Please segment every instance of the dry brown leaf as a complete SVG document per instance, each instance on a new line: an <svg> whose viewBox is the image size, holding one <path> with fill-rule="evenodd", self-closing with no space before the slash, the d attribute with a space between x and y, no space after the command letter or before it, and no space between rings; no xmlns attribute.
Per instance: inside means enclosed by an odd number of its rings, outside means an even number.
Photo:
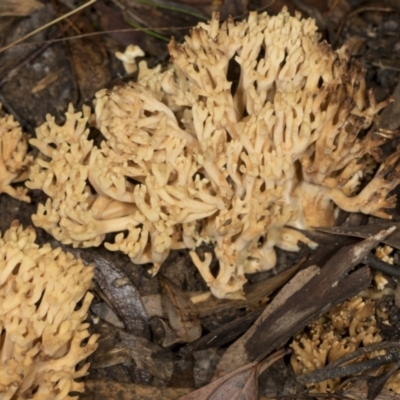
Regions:
<svg viewBox="0 0 400 400"><path fill-rule="evenodd" d="M199 317L198 309L191 301L187 293L184 292L178 287L165 277L160 277L160 282L163 288L164 296L163 306L168 316L170 326L180 340L180 342L192 342L198 339L201 335L201 323Z"/></svg>
<svg viewBox="0 0 400 400"><path fill-rule="evenodd" d="M122 329L124 328L124 324L123 323L112 309L104 302L100 302L100 303L93 304L91 307L91 311L100 318L104 321L118 328Z"/></svg>
<svg viewBox="0 0 400 400"><path fill-rule="evenodd" d="M0 0L0 17L11 16L17 16L19 17L28 16L37 10L43 7L43 5L40 1L34 0Z"/></svg>
<svg viewBox="0 0 400 400"><path fill-rule="evenodd" d="M267 359L261 363L256 362L250 363L231 372L214 381L202 388L181 397L177 400L230 400L234 399L247 400L258 400L258 377L262 372L285 354L285 350L280 350L273 354Z"/></svg>

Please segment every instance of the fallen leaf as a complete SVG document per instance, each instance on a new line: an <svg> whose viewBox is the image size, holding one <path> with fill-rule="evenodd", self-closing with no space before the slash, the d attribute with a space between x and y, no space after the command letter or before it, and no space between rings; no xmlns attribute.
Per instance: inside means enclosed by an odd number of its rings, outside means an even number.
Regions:
<svg viewBox="0 0 400 400"><path fill-rule="evenodd" d="M86 252L85 261L93 262L95 266L95 281L99 286L123 322L126 330L130 333L150 339L150 331L147 316L144 309L139 292L126 276L107 260L97 257L91 261ZM120 284L115 285L114 282L119 282L122 278L126 284L121 286Z"/></svg>
<svg viewBox="0 0 400 400"><path fill-rule="evenodd" d="M138 371L143 371L165 382L169 381L173 373L174 368L174 364L170 353L165 352L162 347L144 338L127 333L123 331L119 331L119 340L115 342L113 347L105 349L104 346L99 346L99 350L93 355L92 369L107 368L112 366L121 364L128 365L133 363Z"/></svg>
<svg viewBox="0 0 400 400"><path fill-rule="evenodd" d="M188 294L184 292L176 285L166 278L161 276L159 279L164 293L164 299L163 306L168 317L169 323L171 327L181 342L192 342L198 339L201 335L202 330L197 306L192 303Z"/></svg>
<svg viewBox="0 0 400 400"><path fill-rule="evenodd" d="M153 338L156 342L161 344L164 347L168 347L174 345L172 344L181 343L181 339L177 335L171 328L166 321L159 317L155 317L152 321Z"/></svg>
<svg viewBox="0 0 400 400"><path fill-rule="evenodd" d="M273 354L267 359L260 363L258 362L252 362L229 373L214 381L202 388L181 397L177 400L230 400L234 399L243 400L258 400L258 377L262 372L285 354L285 350L280 350Z"/></svg>
<svg viewBox="0 0 400 400"><path fill-rule="evenodd" d="M109 306L104 302L100 302L100 303L93 304L91 307L91 311L100 318L104 321L118 328L122 329L124 328L124 324L123 323Z"/></svg>

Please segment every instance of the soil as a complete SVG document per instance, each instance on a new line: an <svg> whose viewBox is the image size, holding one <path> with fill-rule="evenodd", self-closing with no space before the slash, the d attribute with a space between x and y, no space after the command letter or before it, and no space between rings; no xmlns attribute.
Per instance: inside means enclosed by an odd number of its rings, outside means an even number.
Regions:
<svg viewBox="0 0 400 400"><path fill-rule="evenodd" d="M363 0L224 0L181 0L156 2L166 8L156 7L155 3L130 0L98 1L70 17L43 30L0 54L0 101L6 111L14 116L31 136L35 136L35 128L46 121L46 115L53 115L60 123L70 102L79 110L83 104L90 105L97 90L136 78L126 75L121 63L114 55L116 51L124 51L127 44L137 44L144 50L149 66L168 63L167 43L172 35L181 40L191 27L214 11L220 11L222 20L229 15L241 19L251 10L264 10L275 15L286 5L292 13L299 9L304 16L315 18L324 38L336 48L346 44L353 57L365 67L368 87L373 89L378 102L392 96L395 101L383 111L377 123L382 130L400 129L400 5L398 0L367 1ZM182 321L174 320L173 313L182 309L190 316L189 295L206 291L206 285L185 250L172 252L156 277L151 277L148 271L150 265L135 265L124 254L108 252L105 248L74 249L63 245L65 249L96 265L96 275L92 290L96 296L88 318L92 331L101 334L98 350L90 358L92 366L86 380L86 391L80 399L175 399L210 383L217 365L227 348L251 326L265 308L267 302L290 277L286 276L270 288L254 289L254 297L246 303L210 300L200 314L196 311L182 329ZM42 6L29 11L28 15L14 15L0 16L0 46L4 46L85 3L81 0L41 0ZM258 396L272 398L307 398L305 387L297 381L289 361L289 356L282 357L258 377ZM31 191L31 204L22 203L0 193L0 231L4 232L15 218L25 226L32 225L31 216L46 196L38 191ZM300 264L304 269L312 253L303 246L298 254L278 250L278 262L274 270L249 276L249 288ZM202 343L190 348L180 332L188 327L199 330L203 337L215 333L218 345L208 346ZM396 299L392 296L387 300L394 323L394 329L385 331L385 341L398 341L397 319L400 313ZM319 237L335 250L343 246L358 243L358 239L321 233ZM37 229L39 243L50 242L53 247L62 245L44 231ZM380 224L384 221L354 215L359 224ZM386 154L393 152L398 142L394 141L385 148ZM180 295L171 299L167 293L172 286ZM358 398L367 398L366 389L361 387ZM118 294L116 279L124 289L124 295ZM397 278L390 277L390 285L396 289ZM397 208L393 214L395 222L400 218ZM343 214L341 220L349 221L349 214ZM136 30L137 25L147 29Z"/></svg>

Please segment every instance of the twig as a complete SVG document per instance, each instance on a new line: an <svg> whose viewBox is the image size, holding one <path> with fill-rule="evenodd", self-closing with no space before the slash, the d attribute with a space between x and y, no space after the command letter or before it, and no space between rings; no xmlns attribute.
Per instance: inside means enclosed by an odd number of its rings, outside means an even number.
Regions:
<svg viewBox="0 0 400 400"><path fill-rule="evenodd" d="M354 364L339 367L335 368L326 368L314 371L308 374L301 375L296 378L300 383L304 384L308 384L315 383L330 379L340 378L352 375L359 374L367 370L375 369L383 365L389 364L400 360L400 353L392 353L381 356L378 356L374 358Z"/></svg>
<svg viewBox="0 0 400 400"><path fill-rule="evenodd" d="M400 361L399 361L393 365L387 372L379 376L375 377L370 377L368 380L368 400L372 400L376 398L382 390L384 386L388 380L400 367Z"/></svg>
<svg viewBox="0 0 400 400"><path fill-rule="evenodd" d="M379 343L364 347L362 347L346 355L341 357L328 365L326 368L334 368L342 364L360 356L371 352L389 349L400 349L400 343L396 342L382 342L384 343Z"/></svg>
<svg viewBox="0 0 400 400"><path fill-rule="evenodd" d="M400 278L400 270L398 266L390 264L378 258L370 252L365 259L365 263L373 269L377 270L386 274L390 276Z"/></svg>
<svg viewBox="0 0 400 400"><path fill-rule="evenodd" d="M321 393L298 393L298 394L279 396L275 397L276 400L288 400L309 399L326 399L333 400L331 399L346 400L352 400L355 398L351 397L347 397L349 396L333 393L329 393L325 394Z"/></svg>

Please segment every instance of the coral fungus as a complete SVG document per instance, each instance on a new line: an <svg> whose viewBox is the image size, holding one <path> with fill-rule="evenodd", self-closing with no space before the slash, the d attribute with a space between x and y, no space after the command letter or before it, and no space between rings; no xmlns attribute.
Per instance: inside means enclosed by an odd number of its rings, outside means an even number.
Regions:
<svg viewBox="0 0 400 400"><path fill-rule="evenodd" d="M23 187L14 188L11 184L25 180L28 176L28 168L32 162L33 157L27 154L28 146L27 139L22 130L20 124L16 121L12 115L4 114L0 118L0 193L5 193L21 201L30 202L30 198L26 195L27 189ZM0 107L1 110L1 102Z"/></svg>
<svg viewBox="0 0 400 400"><path fill-rule="evenodd" d="M70 392L83 392L84 384L75 380L87 374L89 364L82 365L77 369L77 365L96 349L97 334L90 336L88 329L89 324L83 322L93 296L87 292L93 276L93 268L85 266L82 262L59 248L53 250L48 244L42 247L34 243L36 235L32 227L24 230L16 220L9 229L0 238L0 399L54 399L59 400L77 398L69 396ZM77 304L82 300L82 304L76 309ZM81 343L86 340L85 346Z"/></svg>
<svg viewBox="0 0 400 400"><path fill-rule="evenodd" d="M83 115L68 109L65 126L58 126L50 116L31 141L42 153L31 173L28 187L43 190L50 198L39 208L33 222L48 231L60 241L78 246L92 246L101 244L108 232L120 232L106 248L125 252L136 263L152 263L155 274L171 249L188 248L194 262L215 296L233 298L241 295L246 273L270 269L276 264L275 246L292 251L298 250L298 240L308 240L290 227L301 228L333 224L335 207L388 218L386 208L393 207L395 199L387 195L397 184L399 151L386 159L366 186L359 189L365 167L374 158L381 163L380 145L386 140L374 129L370 129L374 117L388 102L377 103L372 93L366 91L363 71L359 65L351 63L345 47L335 52L326 42L320 41L314 20L291 16L285 9L276 17L252 12L246 21L234 22L231 18L221 24L216 14L208 24L201 22L181 44L169 43L171 61L167 70L150 69L141 61L137 81L98 92L95 101L95 124L105 138L98 147L88 140L87 109ZM210 271L211 253L201 261L194 250L202 242L212 243L219 262L219 271L215 277ZM231 80L234 70L241 70L237 80Z"/></svg>

